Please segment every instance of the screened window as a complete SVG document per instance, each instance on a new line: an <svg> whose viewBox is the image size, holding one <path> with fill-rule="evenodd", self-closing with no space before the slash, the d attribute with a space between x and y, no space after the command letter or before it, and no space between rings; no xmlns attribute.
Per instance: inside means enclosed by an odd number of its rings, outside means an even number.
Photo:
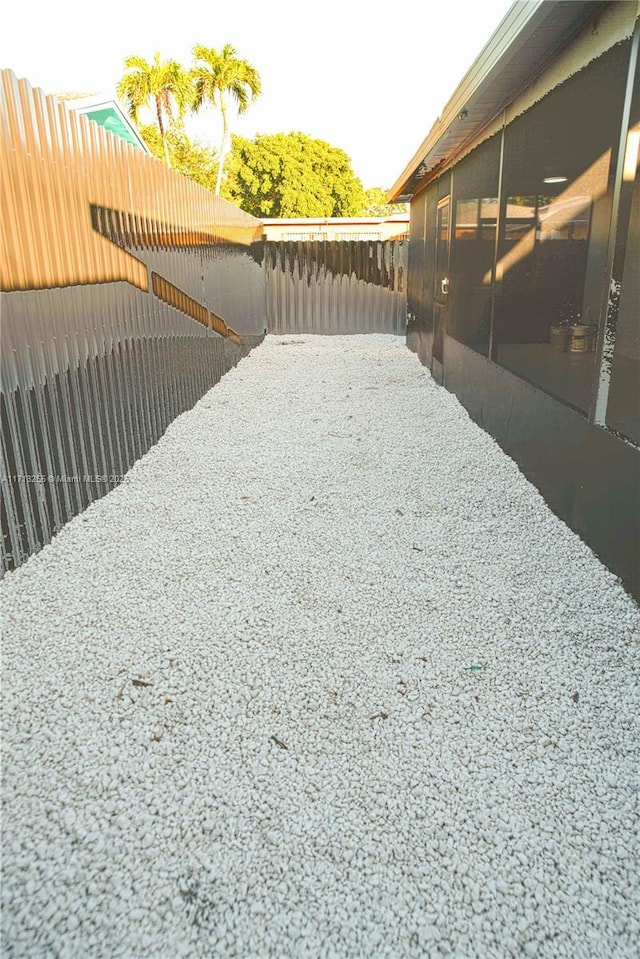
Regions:
<svg viewBox="0 0 640 959"><path fill-rule="evenodd" d="M496 271L495 331L498 363L586 413L590 405L593 388L595 348L611 206L610 171L612 150L619 135L629 50L628 44L620 44L556 89L505 129L503 180L503 218Z"/></svg>
<svg viewBox="0 0 640 959"><path fill-rule="evenodd" d="M487 354L489 349L492 303L492 289L496 226L499 206L498 195L500 152L500 136L496 136L476 149L456 167L453 180L453 194L454 206L450 274L449 315L449 332L451 336L482 353Z"/></svg>

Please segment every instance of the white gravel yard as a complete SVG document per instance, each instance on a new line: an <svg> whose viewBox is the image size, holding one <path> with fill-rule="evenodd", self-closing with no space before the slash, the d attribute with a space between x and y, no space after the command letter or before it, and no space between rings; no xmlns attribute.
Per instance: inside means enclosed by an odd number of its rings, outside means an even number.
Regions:
<svg viewBox="0 0 640 959"><path fill-rule="evenodd" d="M437 386L397 336L270 337L174 424L115 491L89 508L3 584L3 957L210 959L434 957L582 957L640 957L640 616L636 605L582 542L548 510L539 494L450 394Z"/></svg>

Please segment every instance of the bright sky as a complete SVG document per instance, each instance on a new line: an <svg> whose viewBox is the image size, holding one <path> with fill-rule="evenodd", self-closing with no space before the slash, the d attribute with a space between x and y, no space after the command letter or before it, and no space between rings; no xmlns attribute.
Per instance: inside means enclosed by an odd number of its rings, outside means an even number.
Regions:
<svg viewBox="0 0 640 959"><path fill-rule="evenodd" d="M371 0L317 0L316 4L293 0L245 0L239 4L181 0L170 5L163 0L113 0L98 7L81 0L12 0L3 10L0 38L0 67L9 69L49 93L73 91L113 95L126 55L136 53L150 60L155 52L189 65L194 43L220 48L228 42L262 74L263 94L242 117L232 117L232 131L250 138L260 133L301 131L345 150L364 186L389 188L401 174L459 82L511 5L511 0L407 0L379 5ZM189 128L191 134L216 146L220 136L219 119L212 111Z"/></svg>

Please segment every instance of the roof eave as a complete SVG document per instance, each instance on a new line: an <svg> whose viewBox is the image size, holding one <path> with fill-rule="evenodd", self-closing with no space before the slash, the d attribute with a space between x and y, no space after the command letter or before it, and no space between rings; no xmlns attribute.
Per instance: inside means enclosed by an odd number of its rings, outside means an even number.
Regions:
<svg viewBox="0 0 640 959"><path fill-rule="evenodd" d="M609 3L578 0L568 3L563 0L516 0L459 84L425 139L387 195L390 202L406 201L469 144L544 68L565 43L589 20L593 19Z"/></svg>

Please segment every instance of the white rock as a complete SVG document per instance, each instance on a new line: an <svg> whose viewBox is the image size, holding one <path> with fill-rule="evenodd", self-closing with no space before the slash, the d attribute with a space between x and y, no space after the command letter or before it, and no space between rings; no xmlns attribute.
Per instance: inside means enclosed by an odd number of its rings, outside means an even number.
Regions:
<svg viewBox="0 0 640 959"><path fill-rule="evenodd" d="M286 337L267 341L169 428L160 443L129 472L127 482L64 528L51 544L0 584L9 641L3 647L3 934L7 955L40 955L43 941L51 955L282 956L512 956L626 959L637 949L638 925L631 908L640 880L634 808L640 753L640 680L637 654L638 608L584 545L552 513L510 460L445 390L438 388L397 337Z"/></svg>

